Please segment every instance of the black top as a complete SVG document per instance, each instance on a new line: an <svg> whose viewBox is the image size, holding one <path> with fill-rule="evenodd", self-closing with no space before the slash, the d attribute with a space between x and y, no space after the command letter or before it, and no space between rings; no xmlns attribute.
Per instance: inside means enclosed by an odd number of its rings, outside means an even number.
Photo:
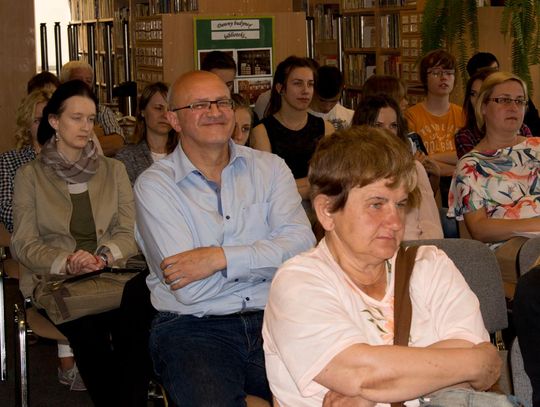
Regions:
<svg viewBox="0 0 540 407"><path fill-rule="evenodd" d="M283 158L286 163L290 168L295 179L307 177L309 161L314 152L318 142L324 135L325 131L324 120L308 113L308 119L306 124L301 130L291 130L284 126L272 115L263 119L261 123L265 126L272 149L273 153Z"/></svg>

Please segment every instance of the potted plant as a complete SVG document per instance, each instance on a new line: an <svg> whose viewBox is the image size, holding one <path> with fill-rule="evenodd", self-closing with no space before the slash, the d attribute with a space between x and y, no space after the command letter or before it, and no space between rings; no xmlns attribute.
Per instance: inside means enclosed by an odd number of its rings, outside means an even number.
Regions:
<svg viewBox="0 0 540 407"><path fill-rule="evenodd" d="M506 36L510 35L512 40L512 69L514 73L522 78L527 84L532 94L532 80L529 67L536 64L540 63L540 32L539 25L537 21L537 14L540 9L540 0L505 0L501 24L501 32Z"/></svg>
<svg viewBox="0 0 540 407"><path fill-rule="evenodd" d="M477 0L463 0L459 1L451 0L427 0L425 4L421 29L422 39L422 55L434 49L443 48L454 51L459 71L464 87L468 78L466 70L466 64L468 60L471 49L474 54L478 49L478 31Z"/></svg>

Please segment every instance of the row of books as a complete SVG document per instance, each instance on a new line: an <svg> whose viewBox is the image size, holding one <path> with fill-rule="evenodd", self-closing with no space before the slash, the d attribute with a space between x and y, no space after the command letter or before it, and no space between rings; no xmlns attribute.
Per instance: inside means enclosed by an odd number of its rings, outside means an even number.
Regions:
<svg viewBox="0 0 540 407"><path fill-rule="evenodd" d="M163 65L163 51L161 47L142 47L140 46L136 48L135 53L136 64L141 65L152 66L161 68Z"/></svg>
<svg viewBox="0 0 540 407"><path fill-rule="evenodd" d="M398 48L400 45L400 35L399 14L388 14L386 15L379 16L380 22L380 47L385 48Z"/></svg>
<svg viewBox="0 0 540 407"><path fill-rule="evenodd" d="M348 54L344 59L345 64L344 68L344 72L345 83L351 86L361 86L367 78L375 73L375 69L376 63L374 54Z"/></svg>
<svg viewBox="0 0 540 407"><path fill-rule="evenodd" d="M382 58L382 62L384 74L389 75L401 77L401 57L398 55L383 55Z"/></svg>
<svg viewBox="0 0 540 407"><path fill-rule="evenodd" d="M313 16L316 23L315 30L315 39L319 41L324 40L337 40L339 6L336 4L317 4L313 10Z"/></svg>
<svg viewBox="0 0 540 407"><path fill-rule="evenodd" d="M401 7L409 5L415 5L417 1L403 0L343 0L343 9L354 9L371 8L378 7L382 8L387 7Z"/></svg>
<svg viewBox="0 0 540 407"><path fill-rule="evenodd" d="M375 41L376 37L375 32L375 16L357 15L348 15L343 18L344 48L347 49L354 49L375 47Z"/></svg>
<svg viewBox="0 0 540 407"><path fill-rule="evenodd" d="M70 1L71 21L90 20L108 18L113 18L114 10L113 0L90 0L86 1L80 0Z"/></svg>
<svg viewBox="0 0 540 407"><path fill-rule="evenodd" d="M135 5L135 13L136 17L146 16L150 16L158 14L173 13L196 11L198 10L198 0L149 0L149 3L139 3Z"/></svg>

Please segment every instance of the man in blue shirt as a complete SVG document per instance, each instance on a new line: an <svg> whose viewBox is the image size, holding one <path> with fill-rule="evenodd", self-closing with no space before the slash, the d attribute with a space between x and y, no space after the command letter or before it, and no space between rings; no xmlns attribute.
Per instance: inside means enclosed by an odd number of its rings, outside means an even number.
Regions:
<svg viewBox="0 0 540 407"><path fill-rule="evenodd" d="M233 144L231 137L235 124L233 106L227 86L220 78L210 72L196 71L181 76L170 89L168 118L174 129L179 132L179 144L175 151L140 175L134 187L137 215L137 240L148 262L150 274L147 280L153 305L159 312L153 322L150 338L150 347L155 370L176 406L210 406L243 405L246 393L272 400L265 372L261 333L263 312L274 272L285 260L313 246L315 241L292 175L284 161L276 156Z"/></svg>

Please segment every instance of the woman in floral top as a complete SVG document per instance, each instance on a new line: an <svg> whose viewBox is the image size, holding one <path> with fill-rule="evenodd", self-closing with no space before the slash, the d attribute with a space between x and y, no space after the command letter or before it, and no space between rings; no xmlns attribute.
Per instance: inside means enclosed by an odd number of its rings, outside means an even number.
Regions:
<svg viewBox="0 0 540 407"><path fill-rule="evenodd" d="M511 245L515 245L514 256L521 245L511 238L517 235L540 231L540 206L537 202L540 198L540 138L526 138L518 133L522 125L528 97L525 83L517 76L504 72L498 72L490 75L483 83L476 104L476 115L479 128L486 134L471 152L465 155L459 162L452 183L449 196L450 209L449 216L454 216L459 220L464 220L468 230L473 238L491 244L499 255ZM504 279L507 284L507 296L511 298L513 294L512 287L516 280L515 270L508 270L507 264L516 264L511 261L507 263L499 257Z"/></svg>

